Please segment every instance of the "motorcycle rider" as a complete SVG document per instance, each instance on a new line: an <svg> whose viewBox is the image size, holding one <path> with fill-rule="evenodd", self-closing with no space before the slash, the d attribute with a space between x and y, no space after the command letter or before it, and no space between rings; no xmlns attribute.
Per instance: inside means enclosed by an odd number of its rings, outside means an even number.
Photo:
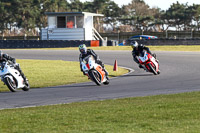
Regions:
<svg viewBox="0 0 200 133"><path fill-rule="evenodd" d="M133 59L139 66L139 68L143 68L143 67L139 62L138 58L136 57L139 56L143 51L144 50L148 51L146 52L152 55L157 61L159 63L157 59L156 58L156 54L152 54L148 47L147 47L142 44L138 44L138 43L139 42L135 41L131 43L132 49L133 47L132 53Z"/></svg>
<svg viewBox="0 0 200 133"><path fill-rule="evenodd" d="M6 61L10 61L14 64L14 68L18 70L19 71L21 75L24 80L25 84L27 80L28 80L25 76L20 67L18 63L16 63L16 59L12 57L7 54L4 54L0 49L0 62L6 60Z"/></svg>
<svg viewBox="0 0 200 133"><path fill-rule="evenodd" d="M105 68L104 65L101 60L100 60L98 55L91 49L87 49L86 45L85 44L81 44L80 46L79 44L79 49L80 53L79 58L80 64L80 68L84 75L86 74L83 72L81 63L85 57L89 56L87 55L92 55L94 58L96 63L102 66L103 69L106 75L107 78L108 74L108 73Z"/></svg>

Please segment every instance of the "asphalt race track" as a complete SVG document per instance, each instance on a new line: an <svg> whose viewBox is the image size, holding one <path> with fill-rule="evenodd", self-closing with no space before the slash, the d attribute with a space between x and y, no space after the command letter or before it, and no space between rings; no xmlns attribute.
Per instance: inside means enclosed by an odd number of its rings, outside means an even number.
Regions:
<svg viewBox="0 0 200 133"><path fill-rule="evenodd" d="M130 97L145 96L163 94L179 93L183 92L200 91L200 52L156 52L160 63L161 75L156 76L141 69L133 62L132 57L130 51L95 51L100 57L102 61L106 64L113 65L116 58L118 66L122 66L134 69L135 71L127 75L116 78L111 79L109 85L96 86L93 82L88 82L84 83L53 87L43 88L32 88L29 92L25 92L21 90L15 93L9 92L0 92L0 109L24 107L46 105L66 103L94 100L112 99L119 98ZM78 50L76 51L54 50L3 50L3 52L8 54L19 59L30 59L53 60L78 61L79 54Z"/></svg>

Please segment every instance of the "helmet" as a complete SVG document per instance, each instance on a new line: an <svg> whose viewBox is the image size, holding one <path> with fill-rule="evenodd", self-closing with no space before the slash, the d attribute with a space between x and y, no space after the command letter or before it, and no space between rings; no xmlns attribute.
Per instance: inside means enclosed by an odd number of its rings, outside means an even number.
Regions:
<svg viewBox="0 0 200 133"><path fill-rule="evenodd" d="M4 59L3 58L3 53L0 49L0 60Z"/></svg>
<svg viewBox="0 0 200 133"><path fill-rule="evenodd" d="M132 48L136 47L136 49L139 45L137 42L137 41L131 43Z"/></svg>
<svg viewBox="0 0 200 133"><path fill-rule="evenodd" d="M82 54L86 54L87 52L87 48L85 44L81 44L80 46L79 44L79 50Z"/></svg>

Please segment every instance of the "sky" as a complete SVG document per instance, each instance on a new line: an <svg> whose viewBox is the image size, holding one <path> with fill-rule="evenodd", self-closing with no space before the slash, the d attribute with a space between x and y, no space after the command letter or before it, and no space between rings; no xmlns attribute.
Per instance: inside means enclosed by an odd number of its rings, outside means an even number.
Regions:
<svg viewBox="0 0 200 133"><path fill-rule="evenodd" d="M196 4L200 4L200 0L144 0L146 4L148 4L151 8L153 7L157 7L162 9L160 10L167 10L170 6L171 5L173 4L171 3L177 3L175 2L179 1L179 3L184 4L188 3L188 5L192 5L193 3ZM133 0L112 0L121 7L122 5L126 5L132 1ZM91 0L79 0L83 2L88 1L93 1Z"/></svg>

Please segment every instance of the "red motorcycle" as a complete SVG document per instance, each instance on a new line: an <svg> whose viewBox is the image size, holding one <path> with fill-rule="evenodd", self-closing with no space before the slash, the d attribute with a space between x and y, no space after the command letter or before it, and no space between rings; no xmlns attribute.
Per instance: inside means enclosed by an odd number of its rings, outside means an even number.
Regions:
<svg viewBox="0 0 200 133"><path fill-rule="evenodd" d="M146 71L151 72L155 75L156 75L160 74L159 65L158 60L157 60L150 54L145 51L146 52L141 53L139 57L137 58L139 58L139 62Z"/></svg>

